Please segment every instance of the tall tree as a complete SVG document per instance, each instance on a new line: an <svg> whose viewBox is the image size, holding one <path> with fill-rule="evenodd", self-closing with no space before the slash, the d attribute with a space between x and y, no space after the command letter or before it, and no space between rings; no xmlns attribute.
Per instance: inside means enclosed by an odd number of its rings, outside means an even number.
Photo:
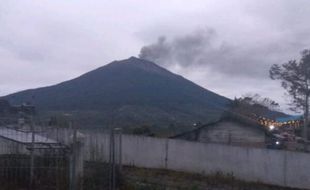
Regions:
<svg viewBox="0 0 310 190"><path fill-rule="evenodd" d="M235 98L231 105L230 111L231 111L238 114L249 117L253 119L257 119L260 117L266 117L272 119L276 117L281 117L286 115L282 113L281 113L279 108L280 108L278 103L274 101L269 98L260 96L259 94L253 94L249 93L247 94L242 96L238 98Z"/></svg>
<svg viewBox="0 0 310 190"><path fill-rule="evenodd" d="M247 104L252 106L253 107L261 107L265 109L265 110L268 109L274 111L279 111L280 106L279 105L277 102L267 97L262 97L261 95L257 94L248 93L239 98L236 98L235 101L237 101L241 104Z"/></svg>
<svg viewBox="0 0 310 190"><path fill-rule="evenodd" d="M288 61L288 62L281 65L276 64L272 65L269 72L270 74L270 78L274 80L281 80L281 85L288 93L292 98L292 104L294 109L303 111L304 116L303 138L308 139L307 131L309 118L309 107L310 85L310 49L306 49L301 52L301 58L299 61L293 60Z"/></svg>

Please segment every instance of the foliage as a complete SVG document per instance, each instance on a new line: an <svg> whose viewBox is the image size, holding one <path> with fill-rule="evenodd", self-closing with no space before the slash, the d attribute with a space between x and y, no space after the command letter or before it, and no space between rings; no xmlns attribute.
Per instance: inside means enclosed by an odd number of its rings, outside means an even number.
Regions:
<svg viewBox="0 0 310 190"><path fill-rule="evenodd" d="M281 85L288 93L292 98L292 104L294 105L293 109L295 110L299 108L303 110L308 106L307 104L310 93L310 48L309 50L305 50L301 52L301 58L299 61L293 60L288 61L288 62L281 65L275 64L270 68L270 75L271 79L276 80L281 80Z"/></svg>
<svg viewBox="0 0 310 190"><path fill-rule="evenodd" d="M261 95L257 94L249 94L251 93L242 96L242 97L234 99L240 104L242 105L249 105L253 107L263 107L267 109L274 110L279 110L279 104L275 101L267 97L262 97Z"/></svg>
<svg viewBox="0 0 310 190"><path fill-rule="evenodd" d="M239 98L235 98L232 104L231 111L245 115L252 116L253 114L257 116L262 116L270 118L280 117L284 117L287 115L279 111L279 104L273 100L269 98L260 96L259 94L246 94Z"/></svg>
<svg viewBox="0 0 310 190"><path fill-rule="evenodd" d="M138 127L133 128L132 133L132 134L139 135L154 136L150 126L148 125L142 125L144 126Z"/></svg>
<svg viewBox="0 0 310 190"><path fill-rule="evenodd" d="M287 92L291 96L292 100L292 110L302 110L304 113L304 131L303 135L306 140L308 138L307 129L308 125L309 109L310 84L310 83L310 49L301 52L301 58L299 61L293 60L288 61L288 62L281 65L275 64L270 68L270 75L271 79L276 80L281 80L281 85Z"/></svg>
<svg viewBox="0 0 310 190"><path fill-rule="evenodd" d="M49 126L56 126L62 128L68 128L69 126L69 122L68 118L62 115L53 115L55 116L51 116L48 123Z"/></svg>
<svg viewBox="0 0 310 190"><path fill-rule="evenodd" d="M293 190L289 188L280 187L269 185L264 184L260 182L248 182L239 180L235 177L233 173L227 173L217 172L210 174L206 175L172 171L168 170L156 169L152 169L129 167L123 167L124 175L124 186L120 190L133 190L135 189L144 190L148 189L153 190L160 190L164 189L175 190L203 190L207 189L212 190L225 190L223 189L246 190L244 189L251 190L257 189L264 190Z"/></svg>
<svg viewBox="0 0 310 190"><path fill-rule="evenodd" d="M0 113L3 113L10 110L11 106L8 101L1 99L0 100Z"/></svg>

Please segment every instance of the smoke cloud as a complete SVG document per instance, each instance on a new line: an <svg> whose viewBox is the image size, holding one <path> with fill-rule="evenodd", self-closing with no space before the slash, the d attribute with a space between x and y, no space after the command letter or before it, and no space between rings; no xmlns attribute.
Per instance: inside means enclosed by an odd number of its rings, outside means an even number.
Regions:
<svg viewBox="0 0 310 190"><path fill-rule="evenodd" d="M174 67L175 66L188 69L193 68L203 68L216 73L213 74L219 74L232 77L268 78L268 71L271 65L275 63L281 63L286 59L284 55L296 48L293 44L289 44L284 48L279 44L272 42L259 46L242 44L234 45L220 38L215 29L211 29L200 29L183 36L174 38L170 40L163 36L158 38L157 42L142 47L139 56L140 58L152 61L167 68Z"/></svg>

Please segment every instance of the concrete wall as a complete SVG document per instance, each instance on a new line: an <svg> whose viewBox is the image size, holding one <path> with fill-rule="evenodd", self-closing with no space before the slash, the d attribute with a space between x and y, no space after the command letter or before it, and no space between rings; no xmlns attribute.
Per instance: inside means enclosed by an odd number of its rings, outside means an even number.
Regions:
<svg viewBox="0 0 310 190"><path fill-rule="evenodd" d="M252 181L259 181L264 183L285 186L310 189L310 154L277 150L264 149L244 147L230 146L221 144L201 143L171 139L164 139L127 135L123 135L122 142L122 164L140 167L153 168L159 168L205 174L211 174L216 172L231 173L236 177L243 180ZM85 132L85 147L84 158L87 160L107 161L109 154L109 136L105 134Z"/></svg>

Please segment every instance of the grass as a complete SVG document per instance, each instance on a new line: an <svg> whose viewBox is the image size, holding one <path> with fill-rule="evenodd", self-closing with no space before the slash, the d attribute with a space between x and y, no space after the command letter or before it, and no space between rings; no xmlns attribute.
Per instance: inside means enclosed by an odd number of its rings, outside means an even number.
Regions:
<svg viewBox="0 0 310 190"><path fill-rule="evenodd" d="M158 169L149 169L130 167L125 167L123 171L124 182L121 190L183 190L249 190L294 190L291 188L286 188L277 186L269 185L258 182L248 182L239 180L235 178L233 174L215 173L211 175L189 174L191 173L180 172Z"/></svg>

